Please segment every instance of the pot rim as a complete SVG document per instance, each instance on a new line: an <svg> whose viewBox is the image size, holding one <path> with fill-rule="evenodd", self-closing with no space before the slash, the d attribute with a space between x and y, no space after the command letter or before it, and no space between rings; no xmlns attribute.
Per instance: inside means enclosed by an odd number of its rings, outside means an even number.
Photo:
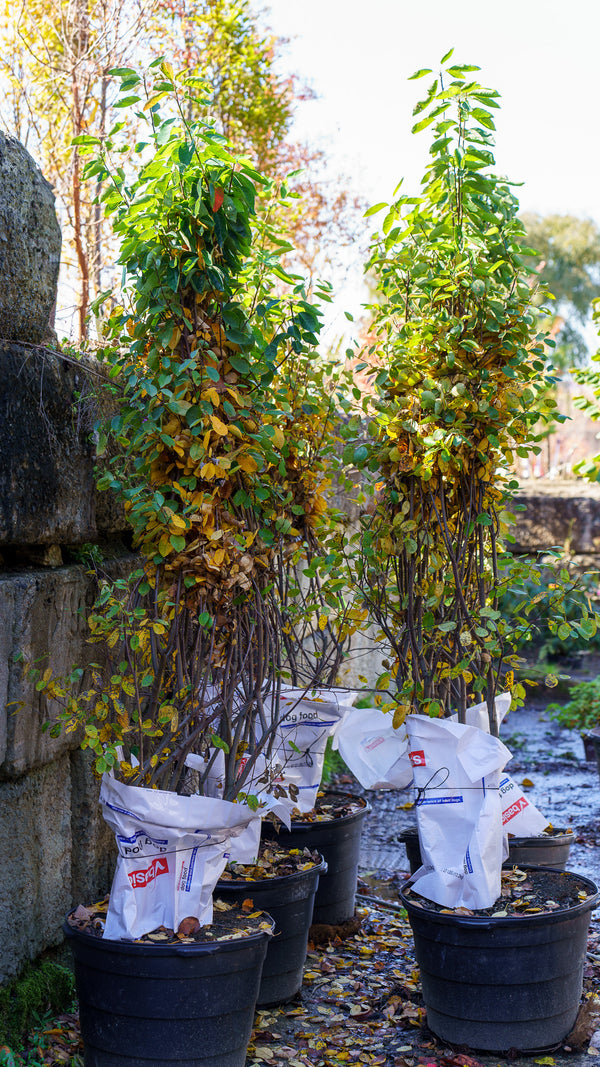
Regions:
<svg viewBox="0 0 600 1067"><path fill-rule="evenodd" d="M522 865L521 869L527 871L545 871L555 874L572 874L581 881L582 887L592 891L586 900L558 911L526 915L488 916L467 916L459 914L441 913L415 904L404 888L400 889L400 898L409 915L417 916L438 925L470 927L481 930L513 926L525 927L533 925L556 924L593 910L597 907L600 900L600 889L590 878L573 871L558 871L554 868L538 865Z"/></svg>
<svg viewBox="0 0 600 1067"><path fill-rule="evenodd" d="M297 819L292 819L291 824L292 830L297 829L313 829L322 826L327 827L338 824L343 825L354 819L361 818L372 812L372 807L367 798L358 794L347 792L343 790L327 789L325 795L339 796L346 797L361 804L361 809L359 810L337 818L325 819L313 822L307 822Z"/></svg>
<svg viewBox="0 0 600 1067"><path fill-rule="evenodd" d="M508 840L509 846L524 847L550 847L575 842L575 836L573 831L563 830L565 831L557 832L552 836L539 835L523 836L509 836Z"/></svg>
<svg viewBox="0 0 600 1067"><path fill-rule="evenodd" d="M271 930L258 930L239 938L234 938L224 941L197 942L192 944L161 944L133 941L108 939L91 934L71 926L68 919L75 909L71 910L64 919L62 927L65 936L81 942L85 945L93 946L101 951L121 953L127 955L162 956L212 955L238 949L242 946L256 943L263 938L273 938L275 928L275 920L265 911L265 916L271 923Z"/></svg>
<svg viewBox="0 0 600 1067"><path fill-rule="evenodd" d="M297 871L291 873L287 875L280 875L257 880L245 879L241 878L228 880L219 879L213 892L217 895L220 889L228 889L236 887L246 886L250 888L255 887L260 891L260 887L275 888L291 882L306 879L314 873L323 874L327 872L328 866L322 855L319 863L305 870Z"/></svg>

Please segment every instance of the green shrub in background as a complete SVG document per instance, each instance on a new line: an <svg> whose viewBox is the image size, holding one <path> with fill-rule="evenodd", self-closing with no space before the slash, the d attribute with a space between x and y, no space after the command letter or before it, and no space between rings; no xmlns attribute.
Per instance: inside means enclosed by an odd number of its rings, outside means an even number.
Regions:
<svg viewBox="0 0 600 1067"><path fill-rule="evenodd" d="M53 961L45 960L28 965L21 976L0 989L0 1045L19 1047L28 1031L34 1027L39 1016L47 1012L59 1013L69 1009L73 1003L75 995L74 975L65 967Z"/></svg>
<svg viewBox="0 0 600 1067"><path fill-rule="evenodd" d="M577 683L571 688L570 699L565 705L553 704L548 706L547 710L552 718L568 729L575 729L582 733L586 733L600 726L600 676L590 681Z"/></svg>
<svg viewBox="0 0 600 1067"><path fill-rule="evenodd" d="M551 595L560 570L564 568L564 562L560 561L554 566L550 565L528 575L526 568L519 579L508 586L499 599L498 608L505 620L517 620L513 643L516 650L526 655L529 661L543 663L561 658L568 659L583 651L600 652L600 629L590 636L588 630L585 634L580 630L582 616L586 611L595 608L599 583L597 573L590 572L573 578L571 587L566 593L558 588L556 598Z"/></svg>
<svg viewBox="0 0 600 1067"><path fill-rule="evenodd" d="M338 751L334 751L332 747L332 740L330 736L327 741L322 776L322 786L326 787L335 778L339 775L351 773Z"/></svg>

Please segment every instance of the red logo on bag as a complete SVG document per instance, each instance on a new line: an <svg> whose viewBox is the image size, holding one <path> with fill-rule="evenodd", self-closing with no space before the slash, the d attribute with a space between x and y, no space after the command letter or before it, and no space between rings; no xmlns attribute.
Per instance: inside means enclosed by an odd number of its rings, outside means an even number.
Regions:
<svg viewBox="0 0 600 1067"><path fill-rule="evenodd" d="M504 825L527 807L529 803L525 797L521 797L515 801L512 805L503 812L502 823Z"/></svg>
<svg viewBox="0 0 600 1067"><path fill-rule="evenodd" d="M417 750L415 751L409 752L409 758L413 767L426 765L425 755L424 750Z"/></svg>
<svg viewBox="0 0 600 1067"><path fill-rule="evenodd" d="M163 857L157 857L147 869L134 871L128 874L129 882L133 888L140 888L145 887L157 877L162 874L168 873L169 869L167 859Z"/></svg>

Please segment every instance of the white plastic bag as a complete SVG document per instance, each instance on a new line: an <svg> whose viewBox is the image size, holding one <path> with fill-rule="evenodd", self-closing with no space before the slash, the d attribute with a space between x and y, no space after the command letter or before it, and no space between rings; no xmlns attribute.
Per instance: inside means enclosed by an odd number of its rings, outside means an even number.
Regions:
<svg viewBox="0 0 600 1067"><path fill-rule="evenodd" d="M444 906L477 909L490 907L499 896L504 837L503 833L499 788L500 772L512 755L503 743L478 728L448 720L433 719L423 715L411 715L405 720L409 737L409 754L413 767L416 792L416 810L423 864L412 878L418 893Z"/></svg>
<svg viewBox="0 0 600 1067"><path fill-rule="evenodd" d="M402 789L410 785L413 777L413 771L408 752L408 736L404 725L397 730L393 729L392 716L383 712L380 708L356 708L352 707L336 727L333 734L333 749L339 751L345 763L363 787L369 789Z"/></svg>
<svg viewBox="0 0 600 1067"><path fill-rule="evenodd" d="M515 781L509 775L502 775L499 788L502 808L502 823L505 832L518 836L536 836L542 834L548 825L548 821L539 810L529 801Z"/></svg>
<svg viewBox="0 0 600 1067"><path fill-rule="evenodd" d="M356 697L357 693L328 687L308 691L282 685L279 704L279 720L275 734L275 742L268 762L281 765L281 783L284 788L291 783L298 789L297 806L301 812L310 811L314 806L321 781L327 739L337 725L351 710L352 702ZM276 716L271 697L264 702L271 716Z"/></svg>
<svg viewBox="0 0 600 1067"><path fill-rule="evenodd" d="M490 732L489 725L489 718L487 702L483 702L466 709L466 719L467 725L475 726L488 733ZM510 708L512 698L510 692L506 692L497 696L494 702L497 719L499 725L503 721Z"/></svg>
<svg viewBox="0 0 600 1067"><path fill-rule="evenodd" d="M246 806L201 796L183 797L171 792L126 785L104 774L100 794L103 816L115 833L119 854L111 892L104 937L111 939L135 939L161 925L176 930L184 917L195 916L202 925L211 921L213 889L228 861L232 842L236 842L236 860L247 863L256 857L260 836L260 818Z"/></svg>

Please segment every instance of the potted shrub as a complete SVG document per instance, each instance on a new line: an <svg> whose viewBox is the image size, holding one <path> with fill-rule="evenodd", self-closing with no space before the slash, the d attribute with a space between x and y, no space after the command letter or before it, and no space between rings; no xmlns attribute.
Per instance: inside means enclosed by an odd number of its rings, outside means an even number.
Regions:
<svg viewBox="0 0 600 1067"><path fill-rule="evenodd" d="M536 424L548 420L555 404L547 393L546 338L538 332L530 275L522 264L524 232L510 183L492 172L493 114L498 94L474 81L475 66L453 64L450 51L416 111L414 132L433 127L431 153L418 197L399 195L388 209L369 262L379 299L373 308L372 343L360 368L368 372L374 389L364 401L370 439L355 441L353 454L377 479L372 509L361 519L356 585L392 652L380 684L381 697L398 727L403 722L423 736L433 732L487 754L490 775L472 766L469 790L478 791L486 814L494 875L484 889L491 905L500 898L501 812L498 795L500 770L509 755L498 739L497 691L510 688L516 703L523 701L523 686L514 683L515 642L528 627L531 602L512 618L502 617L497 601L505 589L533 579L552 604L551 621L558 628L575 626L585 638L595 633L595 620L585 607L577 623L565 622L563 586L571 582L565 569L555 589L545 593L537 563L513 558L506 550L515 509L513 459L537 451ZM568 906L531 915L531 939L522 922L499 905L480 915L471 908L441 907L412 891L402 894L414 931L430 1027L444 1039L487 1049L533 1048L563 1039L578 1012L589 912L598 899L597 888L581 879ZM446 818L459 798L443 790L445 768L469 759L468 748L455 757L448 748L432 767L420 744L412 744L419 805L435 803ZM519 1010L504 984L490 986L490 974L509 975L511 987L518 984L515 968L545 976ZM451 865L454 888L474 883L465 841ZM468 708L484 700L491 737L482 745L482 730L468 725ZM545 956L536 957L536 946L553 941L553 969ZM444 836L450 852L462 826L450 823ZM564 940L577 924L576 949L564 955ZM458 724L447 723L450 713L457 712Z"/></svg>
<svg viewBox="0 0 600 1067"><path fill-rule="evenodd" d="M285 795L269 762L279 723L279 696L294 629L334 633L337 583L333 576L324 593L319 579L335 561L320 548L316 531L322 516L322 473L311 466L310 440L326 440L327 422L305 399L320 317L298 281L281 269L282 240L262 223L260 249L253 255L254 203L261 180L204 122L189 121L200 86L161 61L143 78L131 69L119 70L123 107L132 107L148 126L147 140L128 146L118 123L103 142L85 135L76 140L90 158L85 171L103 190L101 198L119 240L124 279L123 305L114 306L104 329L117 412L110 427L121 450L100 483L124 500L141 566L132 576L112 583L103 580L88 624L100 658L87 673L77 668L69 679L55 679L49 666L36 681L51 703L50 732L78 730L103 782L101 798L119 844L119 861L102 939L94 935L104 922L72 919L66 928L76 954L84 1039L92 1062L112 1062L112 1054L147 1063L172 1060L232 1067L243 1064L270 924L264 924L240 942L238 932L197 944L212 912L211 893L233 838L242 860L258 848L259 804ZM312 578L295 608L290 574L309 552ZM333 664L317 654L308 658L313 682ZM148 914L153 919L152 945L136 940L148 933ZM305 417L300 433L293 414L299 405ZM115 1015L116 998L130 1013ZM191 887L194 910L184 911ZM125 991L123 974L134 972Z"/></svg>

